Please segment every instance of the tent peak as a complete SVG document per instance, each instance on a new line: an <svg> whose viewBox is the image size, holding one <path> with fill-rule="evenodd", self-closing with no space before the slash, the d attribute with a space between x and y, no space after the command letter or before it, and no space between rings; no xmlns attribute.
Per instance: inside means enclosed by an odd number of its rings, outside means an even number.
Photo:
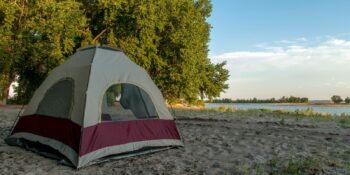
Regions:
<svg viewBox="0 0 350 175"><path fill-rule="evenodd" d="M79 48L77 51L82 51L90 49L97 49L95 48L110 50L116 51L123 52L120 48L106 45L90 45L88 46Z"/></svg>

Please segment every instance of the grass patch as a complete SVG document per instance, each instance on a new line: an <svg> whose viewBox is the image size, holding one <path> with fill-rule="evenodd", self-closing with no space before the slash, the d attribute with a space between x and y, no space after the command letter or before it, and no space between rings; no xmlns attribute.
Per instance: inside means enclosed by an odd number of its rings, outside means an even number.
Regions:
<svg viewBox="0 0 350 175"><path fill-rule="evenodd" d="M238 174L243 174L248 175L253 174L262 175L273 174L284 175L295 175L316 174L327 174L331 172L332 167L337 167L347 172L347 167L345 167L349 165L338 164L325 158L319 157L296 157L292 156L286 157L279 157L275 155L271 159L264 163L257 163L255 162L251 164L247 164L247 163L240 165Z"/></svg>
<svg viewBox="0 0 350 175"><path fill-rule="evenodd" d="M342 115L338 117L339 122L341 127L344 128L350 128L350 120L349 119L350 117L344 114L344 116L342 113Z"/></svg>
<svg viewBox="0 0 350 175"><path fill-rule="evenodd" d="M305 120L317 122L328 121L337 122L342 128L350 127L350 116L345 114L338 116L333 115L326 113L320 113L315 111L311 108L304 110L289 111L283 110L259 109L238 109L230 107L224 106L216 108L207 108L191 109L187 108L185 109L179 108L175 108L174 110L177 116L185 116L196 117L200 116L211 117L221 116L230 117L270 117L279 119L284 123L286 119L293 120L297 122Z"/></svg>
<svg viewBox="0 0 350 175"><path fill-rule="evenodd" d="M269 173L272 174L282 174L280 175L289 174L297 175L310 174L321 174L325 173L327 165L326 162L314 158L308 157L303 159L293 158L289 158L285 160L282 159L277 157L272 158L268 163Z"/></svg>

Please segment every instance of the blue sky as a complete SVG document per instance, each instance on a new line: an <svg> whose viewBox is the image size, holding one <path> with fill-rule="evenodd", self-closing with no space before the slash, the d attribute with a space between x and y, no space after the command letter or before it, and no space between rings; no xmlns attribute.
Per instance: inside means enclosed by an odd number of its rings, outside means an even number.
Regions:
<svg viewBox="0 0 350 175"><path fill-rule="evenodd" d="M329 99L331 95L337 94L344 96L350 96L350 0L213 0L213 12L208 21L212 26L209 57L215 62L228 61L226 68L230 70L230 89L221 97L238 98L250 98L254 97L263 98L277 97L293 95L298 96L305 96L311 99Z"/></svg>

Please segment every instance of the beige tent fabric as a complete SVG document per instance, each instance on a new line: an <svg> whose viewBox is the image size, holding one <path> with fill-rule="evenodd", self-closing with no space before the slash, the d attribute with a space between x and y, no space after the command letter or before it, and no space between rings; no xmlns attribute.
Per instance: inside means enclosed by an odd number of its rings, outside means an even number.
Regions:
<svg viewBox="0 0 350 175"><path fill-rule="evenodd" d="M83 167L89 165L89 162L112 154L119 154L125 152L133 151L146 147L159 147L172 145L175 146L183 146L183 145L182 141L178 140L168 139L164 139L160 140L156 140L142 141L129 143L121 145L117 145L103 148L80 157L79 158L77 168ZM132 154L128 155L132 157Z"/></svg>
<svg viewBox="0 0 350 175"><path fill-rule="evenodd" d="M91 67L91 63L95 53L95 49L89 49L87 50L79 51L70 57L65 63L51 71L48 76L38 89L35 92L27 107L22 116L34 114L36 113L39 105L46 93L53 85L61 80L69 78L74 81L73 89L74 87L73 106L70 113L69 118L74 122L82 126L84 108L85 102L86 89L88 84L88 80Z"/></svg>
<svg viewBox="0 0 350 175"><path fill-rule="evenodd" d="M97 48L93 61L91 69L89 84L87 91L86 107L85 110L84 127L92 126L100 122L101 118L101 108L103 100L103 96L107 89L114 84L121 83L127 83L132 84L137 86L143 90L148 94L151 99L158 114L159 118L164 119L173 119L173 118L164 103L164 99L161 93L150 77L146 71L128 59L126 55L122 52L117 52L112 50Z"/></svg>
<svg viewBox="0 0 350 175"><path fill-rule="evenodd" d="M19 139L24 138L31 141L36 142L38 142L42 144L48 145L53 148L57 150L69 160L73 165L77 167L79 162L78 163L79 155L73 149L66 145L65 144L53 139L25 132L21 132L23 133L16 133L12 135L11 136L12 139L17 138Z"/></svg>
<svg viewBox="0 0 350 175"><path fill-rule="evenodd" d="M70 116L70 112L72 107L73 99L74 91L73 93L74 88L73 86L74 82L70 79L64 79L51 86L48 90L39 105L36 113L39 114L48 116L52 116L60 118L69 118Z"/></svg>
<svg viewBox="0 0 350 175"><path fill-rule="evenodd" d="M109 48L93 47L82 49L69 58L66 62L52 71L48 77L36 91L30 102L23 115L35 114L40 104L46 93L54 84L63 79L70 78L74 81L74 87L73 106L71 110L69 118L74 122L84 127L92 126L100 122L101 119L103 96L107 89L114 84L121 83L126 83L135 85L148 94L150 100L146 99L149 102L153 102L156 111L160 119L173 119L170 113L164 103L164 99L161 93L148 74L145 70L131 61L127 57L123 52L114 50Z"/></svg>

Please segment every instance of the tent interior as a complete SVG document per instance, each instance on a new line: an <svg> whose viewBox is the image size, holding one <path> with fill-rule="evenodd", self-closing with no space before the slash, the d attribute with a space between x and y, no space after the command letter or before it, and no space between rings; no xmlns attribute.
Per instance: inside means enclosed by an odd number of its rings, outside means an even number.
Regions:
<svg viewBox="0 0 350 175"><path fill-rule="evenodd" d="M122 83L120 84L115 84L109 87L105 93L103 99L102 108L101 121L108 121L129 120L142 119L153 118L157 118L158 115L152 101L145 91L133 84Z"/></svg>

